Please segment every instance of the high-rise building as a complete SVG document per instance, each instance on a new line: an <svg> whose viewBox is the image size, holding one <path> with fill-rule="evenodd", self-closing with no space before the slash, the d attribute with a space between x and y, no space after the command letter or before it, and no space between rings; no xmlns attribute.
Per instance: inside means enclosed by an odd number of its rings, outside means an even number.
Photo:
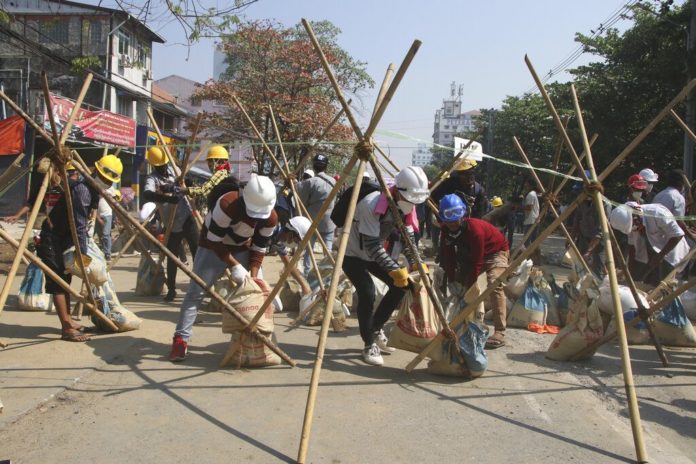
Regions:
<svg viewBox="0 0 696 464"><path fill-rule="evenodd" d="M412 152L412 160L411 164L414 166L419 166L423 167L429 164L432 158L432 154L430 150L425 143L419 143L417 149Z"/></svg>
<svg viewBox="0 0 696 464"><path fill-rule="evenodd" d="M450 95L448 99L443 100L442 107L436 110L434 122L434 128L433 139L434 143L439 145L448 146L452 144L454 136L474 129L474 117L481 113L477 110L462 112L461 107L461 99L463 91L463 86L457 87L455 82L452 82Z"/></svg>

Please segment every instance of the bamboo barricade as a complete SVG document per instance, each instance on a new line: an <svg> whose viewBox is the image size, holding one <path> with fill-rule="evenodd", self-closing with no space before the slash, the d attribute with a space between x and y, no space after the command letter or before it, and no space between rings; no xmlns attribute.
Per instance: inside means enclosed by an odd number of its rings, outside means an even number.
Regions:
<svg viewBox="0 0 696 464"><path fill-rule="evenodd" d="M192 282L198 285L219 304L225 308L238 321L248 325L245 329L254 332L258 337L266 346L277 354L287 363L291 366L295 366L295 361L291 358L268 338L253 327L249 326L246 319L233 307L213 289L213 285L208 286L201 278L181 262L181 260L169 250L135 219L128 215L121 205L116 202L106 194L105 190L93 179L89 175L89 174L79 162L76 167L83 175L89 184L100 193L114 210L119 210L122 216L146 238L156 245L159 249L167 255L167 258L172 259L179 269L191 278Z"/></svg>
<svg viewBox="0 0 696 464"><path fill-rule="evenodd" d="M50 167L45 174L34 204L32 207L30 214L25 225L25 229L21 237L19 244L19 249L24 251L32 234L34 226L46 192L50 183L52 172ZM17 253L14 258L3 286L0 295L0 315L4 308L15 277L23 257L23 253Z"/></svg>
<svg viewBox="0 0 696 464"><path fill-rule="evenodd" d="M26 154L20 153L17 157L3 172L0 176L0 186L5 186L18 177L22 176L27 172L22 172L21 162Z"/></svg>
<svg viewBox="0 0 696 464"><path fill-rule="evenodd" d="M353 189L345 222L349 225L352 221L365 168L365 162L372 157L372 147L371 138L389 102L394 94L415 54L420 46L420 41L415 41L407 54L384 95L383 100L374 114L365 132L361 130L347 104L344 96L310 24L306 19L302 19L302 23L329 79L336 94L359 141L354 154L347 167L352 168L356 160L360 160L356 182ZM338 254L327 298L329 302L326 307L317 349L317 355L312 374L303 423L297 462L305 463L308 448L314 409L328 331L329 320L328 316L335 296L340 273L350 232L350 227L344 227L340 238ZM344 175L339 181L343 181ZM423 268L419 266L421 273Z"/></svg>
<svg viewBox="0 0 696 464"><path fill-rule="evenodd" d="M345 109L341 108L331 121L322 131L317 139L306 148L305 152L299 160L295 169L294 174L297 178L301 175L303 166L307 161L313 152L315 146L319 144L326 136L326 135L330 130L340 119L343 115ZM348 100L349 106L352 100ZM289 165L288 170L289 172Z"/></svg>
<svg viewBox="0 0 696 464"><path fill-rule="evenodd" d="M127 230L132 234L122 247L120 252L111 260L107 267L107 271L110 271L116 264L123 255L132 245L139 237L139 233L136 231L132 231L124 226L124 230ZM144 226L150 222L153 218L155 213L154 212L140 224ZM143 246L143 252L149 254Z"/></svg>

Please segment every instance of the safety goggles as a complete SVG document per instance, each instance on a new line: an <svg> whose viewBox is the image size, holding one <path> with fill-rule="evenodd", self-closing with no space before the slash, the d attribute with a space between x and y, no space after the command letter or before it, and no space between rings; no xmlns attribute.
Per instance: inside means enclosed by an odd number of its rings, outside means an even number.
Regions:
<svg viewBox="0 0 696 464"><path fill-rule="evenodd" d="M464 216L464 209L460 206L444 209L440 211L440 218L446 222L454 222L460 219Z"/></svg>

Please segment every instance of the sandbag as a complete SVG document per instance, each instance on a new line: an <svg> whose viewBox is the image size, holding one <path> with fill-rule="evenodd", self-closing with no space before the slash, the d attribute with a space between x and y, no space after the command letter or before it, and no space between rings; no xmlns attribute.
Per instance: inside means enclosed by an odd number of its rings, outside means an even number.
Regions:
<svg viewBox="0 0 696 464"><path fill-rule="evenodd" d="M530 280L521 297L515 302L507 318L507 323L508 327L522 328L526 329L529 323L535 323L541 325L545 325L547 312L548 303L545 297L534 285Z"/></svg>
<svg viewBox="0 0 696 464"><path fill-rule="evenodd" d="M332 321L332 325L336 331L341 331L345 330L346 318L346 313L347 309L341 299L341 295L345 292L350 292L353 290L347 285L340 283L343 287L338 289L339 295L334 301L332 312L333 316ZM302 322L309 326L315 326L320 325L323 321L324 313L326 306L324 302L316 304L309 313L303 314ZM305 295L300 299L299 308L301 314L314 302L319 295L319 290L309 295Z"/></svg>
<svg viewBox="0 0 696 464"><path fill-rule="evenodd" d="M547 351L546 356L549 359L560 361L568 360L577 353L603 336L603 326L601 316L595 298L591 298L585 291L573 302L569 314L568 320L566 325L553 340ZM587 354L584 359L590 359L595 352Z"/></svg>
<svg viewBox="0 0 696 464"><path fill-rule="evenodd" d="M536 281L535 284L545 299L547 304L546 324L561 327L565 324L561 319L561 318L558 306L558 299L562 290L556 283L555 278L551 275L543 276Z"/></svg>
<svg viewBox="0 0 696 464"><path fill-rule="evenodd" d="M253 333L245 336L239 348L234 354L231 361L231 365L239 365L242 367L261 367L281 364L281 358L263 343L256 333ZM234 344L241 338L242 332L233 332L231 338L231 343ZM275 335L262 332L263 334L270 337L273 342L276 343Z"/></svg>
<svg viewBox="0 0 696 464"><path fill-rule="evenodd" d="M302 291L300 286L293 278L288 278L283 282L281 292L280 290L279 297L284 309L289 312L295 312L299 311L299 303L302 296Z"/></svg>
<svg viewBox="0 0 696 464"><path fill-rule="evenodd" d="M505 292L508 297L514 301L521 297L525 290L533 265L533 261L529 259L523 261L517 269L509 277L505 286Z"/></svg>
<svg viewBox="0 0 696 464"><path fill-rule="evenodd" d="M227 302L248 321L252 320L264 302L267 295L261 289L251 276L247 276L242 283L228 297ZM231 333L240 331L244 329L246 325L242 322L237 320L229 311L223 308L222 315L222 333ZM273 314L274 310L272 303L266 309L256 325L259 330L265 333L272 333L274 330Z"/></svg>
<svg viewBox="0 0 696 464"><path fill-rule="evenodd" d="M683 307L686 315L690 320L695 321L696 319L696 292L692 291L686 291L680 296Z"/></svg>
<svg viewBox="0 0 696 464"><path fill-rule="evenodd" d="M227 277L225 277L215 282L214 287L214 291L221 297L226 300L233 291L232 285ZM206 305L203 310L207 312L216 313L221 313L225 311L224 307L215 299L211 297Z"/></svg>
<svg viewBox="0 0 696 464"><path fill-rule="evenodd" d="M654 319L654 330L656 335L664 345L670 346L691 347L696 347L696 332L686 315L680 298L678 297L665 307L658 316Z"/></svg>
<svg viewBox="0 0 696 464"><path fill-rule="evenodd" d="M155 272L157 265L153 260L144 253L143 253L140 258L137 274L136 286L135 291L135 295L140 296L158 296L162 294L165 281L164 269L162 269L163 265L155 277Z"/></svg>
<svg viewBox="0 0 696 464"><path fill-rule="evenodd" d="M469 378L481 377L488 367L488 360L485 351L485 344L488 337L488 330L486 326L473 321L465 321L458 325L455 331L460 352L458 353L454 343L450 339L444 340L438 360L430 360L428 364L428 372L433 374ZM464 362L462 365L462 357Z"/></svg>
<svg viewBox="0 0 696 464"><path fill-rule="evenodd" d="M106 262L102 259L98 259L98 255L95 256L94 250L90 250L88 246L88 253L83 255L85 262L85 271L90 282L95 286L101 286L108 279ZM65 268L69 273L81 279L82 275L81 269L75 260L75 248L73 245L63 253L63 260ZM91 238L90 241L94 242Z"/></svg>
<svg viewBox="0 0 696 464"><path fill-rule="evenodd" d="M607 314L614 315L614 305L610 286L606 278L599 290L598 306L601 311ZM621 285L619 287L619 294L621 302L622 310L624 313L631 310L638 310L638 305L629 287ZM649 304L645 293L639 290L638 289L639 297L644 308L648 308Z"/></svg>
<svg viewBox="0 0 696 464"><path fill-rule="evenodd" d="M44 293L44 288L45 280L43 272L36 264L30 263L26 270L24 277L21 283L18 295L18 309L28 311L50 311L53 307L53 301L51 295Z"/></svg>
<svg viewBox="0 0 696 464"><path fill-rule="evenodd" d="M420 275L412 273L411 278L414 282L414 291L407 291L400 304L396 320L390 333L388 345L395 348L418 353L439 333L442 327L427 293L426 287L420 284Z"/></svg>
<svg viewBox="0 0 696 464"><path fill-rule="evenodd" d="M629 323L638 316L638 311L634 309L625 311L623 313L624 322L626 330L627 342L631 345L646 345L652 343L650 337L646 322L642 321L638 322L635 326L628 326ZM605 335L616 334L616 323L614 318L612 317L610 322L605 331Z"/></svg>

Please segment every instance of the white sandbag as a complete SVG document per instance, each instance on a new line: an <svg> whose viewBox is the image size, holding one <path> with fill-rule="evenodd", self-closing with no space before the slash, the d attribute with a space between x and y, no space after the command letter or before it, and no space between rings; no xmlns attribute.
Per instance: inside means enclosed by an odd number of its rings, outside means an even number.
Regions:
<svg viewBox="0 0 696 464"><path fill-rule="evenodd" d="M267 347L255 333L245 336L239 348L232 357L231 365L239 365L242 367L261 367L277 365L281 364L281 358L274 352ZM241 338L243 332L232 332L231 343L234 344ZM274 334L263 334L269 336L273 342L276 342Z"/></svg>
<svg viewBox="0 0 696 464"><path fill-rule="evenodd" d="M148 202L144 204L143 204L140 210L139 214L140 220L141 222L146 220L146 219L150 217L156 208L156 204L153 202Z"/></svg>
<svg viewBox="0 0 696 464"><path fill-rule="evenodd" d="M614 307L611 289L606 278L599 290L598 306L601 311L612 316L614 315ZM619 294L621 302L622 310L624 313L628 311L637 310L638 306L629 287L621 285L619 287ZM649 304L645 293L639 290L638 290L640 299L643 307L648 308Z"/></svg>
<svg viewBox="0 0 696 464"><path fill-rule="evenodd" d="M214 287L214 291L221 297L226 300L233 291L232 285L227 277L225 277L215 282ZM215 300L212 296L204 308L205 311L213 313L221 313L225 311L222 305Z"/></svg>
<svg viewBox="0 0 696 464"><path fill-rule="evenodd" d="M505 292L508 297L514 301L518 299L524 292L533 266L533 261L529 259L523 261L514 273L509 277L505 286Z"/></svg>
<svg viewBox="0 0 696 464"><path fill-rule="evenodd" d="M696 347L696 331L686 315L680 298L677 298L660 312L654 320L654 330L656 335L664 345L670 346L689 347Z"/></svg>
<svg viewBox="0 0 696 464"><path fill-rule="evenodd" d="M314 326L321 325L323 321L326 304L322 302L315 305L308 313L304 313L307 308L311 306L314 301L319 297L320 290L308 295L304 295L300 300L299 306L302 317L302 322L309 326ZM346 291L351 292L350 287L342 283L343 287L338 289L339 297L335 299L332 309L332 325L336 332L345 330L346 317L346 313L344 309L344 305L340 298L341 293Z"/></svg>
<svg viewBox="0 0 696 464"><path fill-rule="evenodd" d="M265 301L267 294L265 294L251 276L247 276L242 283L229 296L227 300L230 305L248 321L252 320ZM242 322L237 320L229 311L223 308L222 315L222 333L232 333L240 331L244 329L246 325ZM273 316L274 310L273 305L269 305L262 316L258 321L256 326L259 330L271 334L274 330L274 323Z"/></svg>
<svg viewBox="0 0 696 464"><path fill-rule="evenodd" d="M95 286L100 286L108 280L106 262L97 258L88 252L88 254L82 254L85 264L85 271L90 282ZM74 276L81 278L82 276L82 272L79 265L75 259L75 247L73 246L66 250L63 254L63 258L65 269Z"/></svg>
<svg viewBox="0 0 696 464"><path fill-rule="evenodd" d="M390 333L388 345L395 348L418 353L439 333L442 327L427 293L426 288L420 284L420 277L417 273L410 276L414 282L414 291L408 291L401 301L396 321Z"/></svg>
<svg viewBox="0 0 696 464"><path fill-rule="evenodd" d="M690 290L685 292L680 296L682 304L684 308L685 313L690 320L696 321L696 292Z"/></svg>
<svg viewBox="0 0 696 464"><path fill-rule="evenodd" d="M53 307L53 301L51 295L44 293L45 278L42 270L35 263L30 263L26 270L24 277L21 283L18 295L18 309L28 311L50 311Z"/></svg>
<svg viewBox="0 0 696 464"><path fill-rule="evenodd" d="M513 327L527 329L529 323L533 323L541 325L546 325L547 310L548 304L543 294L530 281L520 298L516 301L507 317L507 327Z"/></svg>
<svg viewBox="0 0 696 464"><path fill-rule="evenodd" d="M571 306L567 324L561 330L556 336L547 351L546 357L553 360L564 361L569 359L594 342L603 336L604 331L601 316L595 299L589 297L587 293L583 293L575 300ZM584 359L591 358L594 352L585 356Z"/></svg>
<svg viewBox="0 0 696 464"><path fill-rule="evenodd" d="M135 291L135 295L140 296L158 296L162 293L165 281L164 269L161 268L165 265L160 266L159 272L155 275L155 271L158 265L151 258L147 256L147 253L143 253L140 258L137 274L136 286Z"/></svg>

